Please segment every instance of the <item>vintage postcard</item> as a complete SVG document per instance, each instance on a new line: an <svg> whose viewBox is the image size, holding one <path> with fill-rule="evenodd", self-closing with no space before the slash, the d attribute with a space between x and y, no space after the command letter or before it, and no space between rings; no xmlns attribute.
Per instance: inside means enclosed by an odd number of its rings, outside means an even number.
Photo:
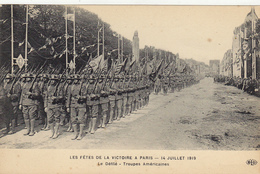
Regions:
<svg viewBox="0 0 260 174"><path fill-rule="evenodd" d="M72 5L59 4L51 5L1 4L0 9L0 173L154 173L219 173L256 174L260 172L260 128L260 6L193 6L153 5Z"/></svg>

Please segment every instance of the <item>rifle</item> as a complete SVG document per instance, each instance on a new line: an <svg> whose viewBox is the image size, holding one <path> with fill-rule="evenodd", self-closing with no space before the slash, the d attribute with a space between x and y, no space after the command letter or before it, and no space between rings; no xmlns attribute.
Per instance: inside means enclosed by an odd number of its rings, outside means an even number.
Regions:
<svg viewBox="0 0 260 174"><path fill-rule="evenodd" d="M30 89L29 87L29 92L32 92L33 87L35 82L36 82L36 80L41 73L42 73L47 62L47 59L43 65L42 65L37 74L34 78L32 82Z"/></svg>
<svg viewBox="0 0 260 174"><path fill-rule="evenodd" d="M98 81L102 73L102 68L100 71L97 79L94 86L93 91L94 92L96 88Z"/></svg>
<svg viewBox="0 0 260 174"><path fill-rule="evenodd" d="M104 84L102 85L101 89L104 90L107 80L108 77L112 69L112 67L107 73Z"/></svg>
<svg viewBox="0 0 260 174"><path fill-rule="evenodd" d="M63 76L69 67L67 67L63 72L61 75L61 76L57 85L56 86L54 94L54 96L57 96L58 88L58 87L60 84Z"/></svg>
<svg viewBox="0 0 260 174"><path fill-rule="evenodd" d="M82 88L84 81L83 83L84 77L81 82L80 87L79 95L82 96L81 92L82 94ZM81 76L82 74L83 69L87 66L82 66L82 67L79 72L80 74ZM89 65L89 63L91 59L88 59L87 65ZM87 80L91 74L90 72L87 77Z"/></svg>
<svg viewBox="0 0 260 174"><path fill-rule="evenodd" d="M9 93L11 94L11 92L13 89L14 85L18 80L21 74L22 70L24 67L24 66L20 69L19 70L17 73L17 75L13 81L11 85Z"/></svg>

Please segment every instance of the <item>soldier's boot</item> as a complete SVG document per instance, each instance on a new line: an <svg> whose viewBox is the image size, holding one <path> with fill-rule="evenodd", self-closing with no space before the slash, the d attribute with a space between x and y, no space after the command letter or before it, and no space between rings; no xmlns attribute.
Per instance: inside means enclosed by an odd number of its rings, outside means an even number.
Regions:
<svg viewBox="0 0 260 174"><path fill-rule="evenodd" d="M125 113L126 111L126 116L129 116L130 114L129 109L129 105L128 107L127 105L126 109Z"/></svg>
<svg viewBox="0 0 260 174"><path fill-rule="evenodd" d="M86 133L90 133L91 129L91 124L92 126L91 119L92 121L91 117L90 120L86 120L88 121L88 129L84 132ZM90 118L88 118L88 119L89 119Z"/></svg>
<svg viewBox="0 0 260 174"><path fill-rule="evenodd" d="M76 140L78 137L79 133L77 128L77 124L72 124L72 126L74 130L75 136L70 140Z"/></svg>
<svg viewBox="0 0 260 174"><path fill-rule="evenodd" d="M122 108L122 118L125 118L126 114L126 107L124 105Z"/></svg>
<svg viewBox="0 0 260 174"><path fill-rule="evenodd" d="M9 133L10 134L16 133L15 132L15 124L16 120L14 118L11 122L11 129Z"/></svg>
<svg viewBox="0 0 260 174"><path fill-rule="evenodd" d="M23 135L29 135L30 133L30 125L29 118L28 120L24 120L26 128L27 129L25 134Z"/></svg>
<svg viewBox="0 0 260 174"><path fill-rule="evenodd" d="M57 122L55 125L54 130L54 136L51 138L55 139L58 138L59 134L59 131L60 123Z"/></svg>
<svg viewBox="0 0 260 174"><path fill-rule="evenodd" d="M33 136L35 133L34 126L35 128L35 119L31 119L30 122L31 126L31 130L29 136Z"/></svg>
<svg viewBox="0 0 260 174"><path fill-rule="evenodd" d="M113 123L113 119L114 111L115 110L111 109L108 123L111 124Z"/></svg>
<svg viewBox="0 0 260 174"><path fill-rule="evenodd" d="M117 113L117 121L119 121L121 117L121 108L118 108Z"/></svg>
<svg viewBox="0 0 260 174"><path fill-rule="evenodd" d="M48 116L46 119L46 124L47 122L45 129L43 130L47 131L51 128L50 127Z"/></svg>
<svg viewBox="0 0 260 174"><path fill-rule="evenodd" d="M70 126L68 127L67 132L73 132L73 129L72 124L70 119L68 125Z"/></svg>
<svg viewBox="0 0 260 174"><path fill-rule="evenodd" d="M45 118L42 118L43 121L41 122L44 122L43 127L40 129L43 130L46 128L47 124L47 118L43 117Z"/></svg>
<svg viewBox="0 0 260 174"><path fill-rule="evenodd" d="M49 123L50 131L51 129L51 134L50 138L53 138L55 132L54 127L54 123Z"/></svg>
<svg viewBox="0 0 260 174"><path fill-rule="evenodd" d="M44 113L42 113L41 116L41 125L45 125L46 123L46 121ZM43 110L42 112L44 112Z"/></svg>
<svg viewBox="0 0 260 174"><path fill-rule="evenodd" d="M93 134L95 133L95 129L97 121L97 117L93 117L91 120L91 129L90 133Z"/></svg>
<svg viewBox="0 0 260 174"><path fill-rule="evenodd" d="M106 127L106 122L107 116L107 112L106 112L103 114L102 123L101 127L104 128Z"/></svg>
<svg viewBox="0 0 260 174"><path fill-rule="evenodd" d="M15 118L15 121L14 123L16 128L18 125L18 114L16 112L15 116L14 120Z"/></svg>
<svg viewBox="0 0 260 174"><path fill-rule="evenodd" d="M133 111L137 111L139 108L139 103L140 102L136 101L135 106L135 110Z"/></svg>
<svg viewBox="0 0 260 174"><path fill-rule="evenodd" d="M98 118L97 122L98 124L98 128L101 128L103 119L103 113L101 113L101 114Z"/></svg>
<svg viewBox="0 0 260 174"><path fill-rule="evenodd" d="M60 120L60 126L63 126L64 125L65 117L66 116L61 115Z"/></svg>
<svg viewBox="0 0 260 174"><path fill-rule="evenodd" d="M114 111L114 115L113 120L116 120L118 116L118 111L117 106Z"/></svg>
<svg viewBox="0 0 260 174"><path fill-rule="evenodd" d="M80 129L79 134L77 138L77 140L81 140L83 137L83 132L85 124L84 126L84 124L80 124Z"/></svg>

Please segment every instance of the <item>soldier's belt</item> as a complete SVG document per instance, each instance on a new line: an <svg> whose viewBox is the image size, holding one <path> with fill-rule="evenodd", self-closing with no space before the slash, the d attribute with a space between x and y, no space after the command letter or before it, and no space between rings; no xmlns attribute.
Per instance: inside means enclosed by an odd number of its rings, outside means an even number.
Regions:
<svg viewBox="0 0 260 174"><path fill-rule="evenodd" d="M86 103L87 99L88 98L80 98L76 101L80 104L82 104Z"/></svg>

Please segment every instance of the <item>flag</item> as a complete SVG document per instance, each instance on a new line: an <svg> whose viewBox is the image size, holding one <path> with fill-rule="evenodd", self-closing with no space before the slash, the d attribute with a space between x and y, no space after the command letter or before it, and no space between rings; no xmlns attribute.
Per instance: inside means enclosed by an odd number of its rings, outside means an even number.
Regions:
<svg viewBox="0 0 260 174"><path fill-rule="evenodd" d="M38 49L38 51L44 49L48 48L46 46L46 45L43 46Z"/></svg>
<svg viewBox="0 0 260 174"><path fill-rule="evenodd" d="M23 42L19 43L19 47L20 47L24 44L24 40Z"/></svg>
<svg viewBox="0 0 260 174"><path fill-rule="evenodd" d="M146 71L148 75L151 74L154 68L153 67L153 62L151 61L152 62L148 62L146 68L148 69Z"/></svg>
<svg viewBox="0 0 260 174"><path fill-rule="evenodd" d="M28 53L29 54L33 51L35 50L32 46L30 50Z"/></svg>
<svg viewBox="0 0 260 174"><path fill-rule="evenodd" d="M117 65L116 70L116 74L120 74L121 72L125 71L126 66L128 59L127 57L123 62Z"/></svg>
<svg viewBox="0 0 260 174"><path fill-rule="evenodd" d="M75 15L73 14L67 14L67 20L72 21L76 20L75 19Z"/></svg>
<svg viewBox="0 0 260 174"><path fill-rule="evenodd" d="M96 71L97 69L100 65L102 58L103 60L103 55L98 56L97 58L95 58L89 62L89 65L92 67L93 71Z"/></svg>

